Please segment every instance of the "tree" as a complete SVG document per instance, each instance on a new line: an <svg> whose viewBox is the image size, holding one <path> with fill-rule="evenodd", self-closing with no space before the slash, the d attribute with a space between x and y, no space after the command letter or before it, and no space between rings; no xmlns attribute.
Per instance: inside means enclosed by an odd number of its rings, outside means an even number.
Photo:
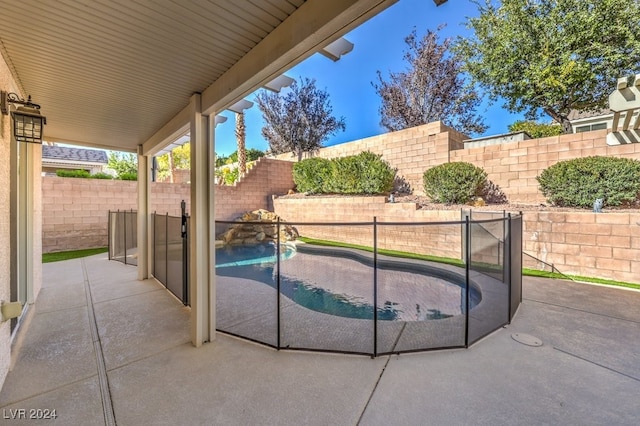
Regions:
<svg viewBox="0 0 640 426"><path fill-rule="evenodd" d="M563 133L563 129L560 125L551 123L551 124L540 123L533 121L527 121L521 120L515 122L508 126L508 130L513 133L523 131L527 132L532 138L540 138L559 135Z"/></svg>
<svg viewBox="0 0 640 426"><path fill-rule="evenodd" d="M483 133L487 128L475 112L481 101L475 90L466 86L461 73L462 64L457 56L449 53L451 38L439 43L438 31L443 27L439 27L435 32L430 30L419 40L415 29L404 39L408 47L403 56L409 67L403 72L391 72L388 81L384 80L380 71L378 71L379 84L372 83L383 102L379 110L381 118L381 125L391 132L436 121L440 121L464 133L471 134Z"/></svg>
<svg viewBox="0 0 640 426"><path fill-rule="evenodd" d="M481 15L467 20L467 27L475 33L471 38L459 38L455 49L465 61L465 70L485 89L492 100L504 99L508 111L523 113L528 120L536 120L542 111L562 126L565 133L571 133L572 129L568 116L571 110L594 111L605 107L610 92L614 90L617 78L636 72L640 69L640 26L637 21L640 14L640 2L624 0L504 0L496 6L491 0L484 0L484 4L476 3Z"/></svg>
<svg viewBox="0 0 640 426"><path fill-rule="evenodd" d="M338 119L332 116L332 108L329 101L329 95L326 91L316 88L315 80L306 78L299 83L294 80L286 96L265 91L257 95L256 102L263 115L266 123L261 132L264 138L268 141L271 152L275 154L287 152L294 152L300 161L303 153L313 151L321 147L324 141L340 130L344 131L346 127L344 117Z"/></svg>
<svg viewBox="0 0 640 426"><path fill-rule="evenodd" d="M239 173L243 174L247 172L246 166L247 158L245 144L246 134L246 130L244 117L244 113L235 113L235 121L236 125L235 130L235 134L237 142L237 152Z"/></svg>
<svg viewBox="0 0 640 426"><path fill-rule="evenodd" d="M224 165L233 163L238 162L238 153L239 152L235 151L227 156L220 156L216 153L216 167L220 167ZM245 149L247 162L255 161L259 158L265 156L265 152L253 148Z"/></svg>
<svg viewBox="0 0 640 426"><path fill-rule="evenodd" d="M137 157L134 153L113 152L113 151L109 153L107 166L116 172L118 178L120 179L124 176L128 177L132 176L137 175Z"/></svg>
<svg viewBox="0 0 640 426"><path fill-rule="evenodd" d="M157 157L157 176L163 179L168 177L170 182L174 182L174 173L175 169L190 170L190 143L187 142L182 145L175 148L168 153L162 155Z"/></svg>

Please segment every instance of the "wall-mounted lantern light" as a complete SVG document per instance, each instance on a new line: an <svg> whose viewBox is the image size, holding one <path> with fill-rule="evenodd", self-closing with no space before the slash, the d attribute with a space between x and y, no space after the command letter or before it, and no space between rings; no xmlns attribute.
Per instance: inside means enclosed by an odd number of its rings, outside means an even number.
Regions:
<svg viewBox="0 0 640 426"><path fill-rule="evenodd" d="M20 98L17 94L0 91L0 110L3 115L9 115L10 104L16 104L21 105L11 112L13 120L13 126L15 139L19 142L25 142L42 144L42 137L43 127L46 123L46 118L40 114L40 105L31 102L31 97L29 96L27 101Z"/></svg>

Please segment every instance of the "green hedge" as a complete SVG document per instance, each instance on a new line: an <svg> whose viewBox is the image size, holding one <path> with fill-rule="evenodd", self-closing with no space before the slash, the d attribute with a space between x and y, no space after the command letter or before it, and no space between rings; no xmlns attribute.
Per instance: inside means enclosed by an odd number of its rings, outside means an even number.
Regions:
<svg viewBox="0 0 640 426"><path fill-rule="evenodd" d="M100 173L96 173L90 176L90 178L97 179L113 179L113 176L107 173L99 172Z"/></svg>
<svg viewBox="0 0 640 426"><path fill-rule="evenodd" d="M109 174L100 172L99 173L91 174L85 170L76 170L58 169L55 174L59 177L83 178L100 179L111 179L114 177Z"/></svg>
<svg viewBox="0 0 640 426"><path fill-rule="evenodd" d="M123 180L133 181L137 181L137 173L121 173L118 175L118 179Z"/></svg>
<svg viewBox="0 0 640 426"><path fill-rule="evenodd" d="M631 159L610 157L594 156L569 160L557 163L546 169L537 178L542 192L549 203L558 206L592 208L595 200L599 198L603 199L606 206L616 206L627 205L637 201L640 195L640 161Z"/></svg>
<svg viewBox="0 0 640 426"><path fill-rule="evenodd" d="M56 175L59 177L85 178L89 178L90 177L90 173L88 171L84 170L72 170L58 169L60 170L56 170Z"/></svg>
<svg viewBox="0 0 640 426"><path fill-rule="evenodd" d="M482 194L487 182L487 175L484 170L469 163L463 162L453 162L439 165L425 171L423 175L423 179L425 194L432 199L433 202L451 204L462 204L470 202L473 198Z"/></svg>
<svg viewBox="0 0 640 426"><path fill-rule="evenodd" d="M378 155L366 151L356 155L329 160L320 158L313 158L304 160L295 164L293 168L293 178L299 192L314 193L357 194L381 194L392 191L396 171Z"/></svg>

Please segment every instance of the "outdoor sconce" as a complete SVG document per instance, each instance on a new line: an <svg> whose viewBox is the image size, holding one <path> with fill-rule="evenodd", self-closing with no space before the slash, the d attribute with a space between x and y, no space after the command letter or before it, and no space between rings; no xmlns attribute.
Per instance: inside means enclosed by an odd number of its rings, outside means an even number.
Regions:
<svg viewBox="0 0 640 426"><path fill-rule="evenodd" d="M11 112L13 123L14 134L16 141L42 144L42 137L43 127L46 123L46 118L40 114L40 105L31 102L31 95L26 102L16 94L2 91L0 94L0 109L3 115L8 115L9 111L9 104L16 104L20 105L17 109Z"/></svg>

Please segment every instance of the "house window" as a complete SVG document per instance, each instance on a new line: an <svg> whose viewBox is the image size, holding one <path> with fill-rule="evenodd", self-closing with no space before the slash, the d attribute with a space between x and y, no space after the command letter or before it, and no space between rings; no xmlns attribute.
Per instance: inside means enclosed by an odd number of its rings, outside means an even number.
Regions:
<svg viewBox="0 0 640 426"><path fill-rule="evenodd" d="M607 125L605 121L604 123L596 123L596 124L580 126L576 127L575 131L576 133L585 132L596 130L606 129Z"/></svg>

